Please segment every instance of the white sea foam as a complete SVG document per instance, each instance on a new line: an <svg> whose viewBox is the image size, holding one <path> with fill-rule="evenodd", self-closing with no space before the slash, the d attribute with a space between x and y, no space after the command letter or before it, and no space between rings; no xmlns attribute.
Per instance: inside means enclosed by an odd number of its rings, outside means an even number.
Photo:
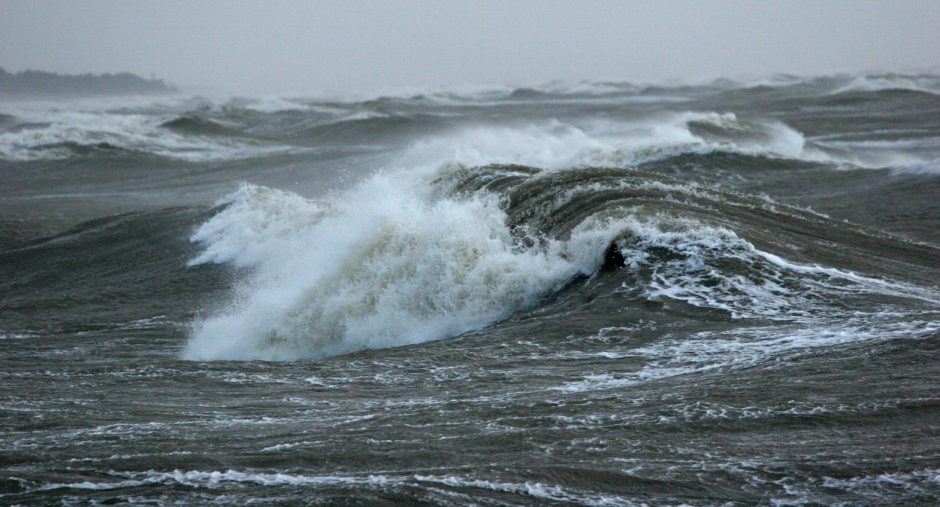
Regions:
<svg viewBox="0 0 940 507"><path fill-rule="evenodd" d="M224 107L231 107L242 108L264 113L276 113L288 111L296 111L309 109L309 107L303 103L277 96L269 95L246 98L239 97L230 99L224 103Z"/></svg>
<svg viewBox="0 0 940 507"><path fill-rule="evenodd" d="M735 319L761 319L762 325L737 327L726 331L704 331L689 335L665 336L651 344L640 348L627 347L606 351L618 358L634 358L645 363L641 370L625 373L592 373L558 387L559 391L578 392L622 388L666 378L721 369L750 367L787 356L797 356L818 348L897 339L923 339L935 336L939 329L940 294L933 290L823 266L793 263L773 254L759 250L730 231L685 221L658 220L645 223L637 222L628 228L633 234L618 242L625 259L625 269L645 273L646 286L624 285L621 290L655 300L674 300L700 307L726 311ZM599 337L609 341L612 329L603 331ZM632 330L624 329L624 335L629 336Z"/></svg>
<svg viewBox="0 0 940 507"><path fill-rule="evenodd" d="M874 295L912 300L940 307L940 295L935 291L895 281L867 277L848 271L822 266L793 263L771 253L762 251L730 230L702 225L692 221L663 218L645 223L633 221L630 228L635 234L618 242L629 270L648 270L649 281L642 294L649 299L671 298L697 306L725 310L735 319L758 318L785 321L819 318L842 313L854 305L871 308L875 303L858 304L861 300ZM623 286L623 291L634 291L637 287Z"/></svg>
<svg viewBox="0 0 940 507"><path fill-rule="evenodd" d="M860 75L849 78L845 83L833 90L832 94L857 91L868 92L887 90L906 90L940 94L940 77L929 75L899 75L890 74L886 75Z"/></svg>
<svg viewBox="0 0 940 507"><path fill-rule="evenodd" d="M832 497L821 496L822 492L834 492L841 493L837 498L850 494L854 497L852 502L842 501L839 505L857 504L900 505L924 503L936 503L929 500L922 503L921 499L935 498L940 490L940 469L933 468L910 470L893 470L882 473L844 478L837 478L824 476L820 478L814 477L802 479L788 476L775 482L784 486L786 495L770 499L770 504L776 506L797 506L833 503Z"/></svg>
<svg viewBox="0 0 940 507"><path fill-rule="evenodd" d="M228 484L247 484L265 487L292 486L344 486L386 489L397 488L407 485L425 484L475 490L485 490L501 493L558 502L572 502L584 505L636 505L631 501L623 497L586 493L555 485L536 482L513 482L493 481L462 475L387 475L381 474L359 475L309 475L301 474L244 472L237 470L216 471L180 470L161 472L152 470L144 472L111 472L121 480L96 482L88 481L65 483L49 483L38 487L39 492L61 489L74 489L95 491L120 489L159 484L179 484L190 487L215 489Z"/></svg>
<svg viewBox="0 0 940 507"><path fill-rule="evenodd" d="M396 164L404 167L417 167L430 168L446 162L455 162L471 166L496 163L519 164L552 169L570 167L578 164L597 153L613 150L612 146L603 139L591 136L588 132L573 125L555 121L512 127L480 127L467 129L450 135L436 136L421 140L405 151Z"/></svg>
<svg viewBox="0 0 940 507"><path fill-rule="evenodd" d="M381 474L359 475L316 475L285 473L259 473L234 470L218 471L177 470L166 472L152 471L142 472L112 472L121 480L95 482L89 481L66 483L49 483L38 487L39 491L63 489L96 490L113 490L154 484L179 484L191 487L212 489L233 483L249 484L265 487L298 486L341 486L375 488L385 489L424 483L455 488L481 489L495 492L558 502L572 502L585 505L621 505L625 506L636 505L631 501L622 497L581 492L555 485L536 482L515 482L494 481L460 475L389 475Z"/></svg>
<svg viewBox="0 0 940 507"><path fill-rule="evenodd" d="M169 117L129 113L120 113L105 111L77 111L38 110L21 112L17 117L20 123L31 124L12 131L0 132L0 158L17 161L62 159L75 155L64 143L72 143L82 146L92 146L104 143L121 149L139 151L189 161L202 161L243 158L293 150L291 147L265 144L242 139L186 135L178 134L159 125Z"/></svg>
<svg viewBox="0 0 940 507"><path fill-rule="evenodd" d="M185 471L175 470L171 472L159 472L153 471L137 473L120 474L131 478L116 481L61 483L50 483L40 487L40 491L57 489L110 490L152 484L176 483L194 487L204 487L213 488L225 483L248 483L265 486L304 485L310 486L323 485L379 485L398 482L396 479L380 475L358 476L318 476L277 473L250 473L233 470L221 471Z"/></svg>
<svg viewBox="0 0 940 507"><path fill-rule="evenodd" d="M360 110L362 111L357 111L337 119L336 122L359 121L372 119L389 117L388 114L373 110Z"/></svg>
<svg viewBox="0 0 940 507"><path fill-rule="evenodd" d="M876 140L852 140L824 139L811 141L814 145L824 152L834 161L848 163L858 167L873 168L901 168L908 172L930 172L929 166L935 165L940 155L940 139L933 137L928 138L910 139L892 141Z"/></svg>
<svg viewBox="0 0 940 507"><path fill-rule="evenodd" d="M805 322L798 326L765 326L721 332L700 332L690 336L668 337L649 346L630 350L627 356L645 360L646 364L638 371L626 373L592 373L557 387L558 391L576 393L625 388L648 382L684 375L720 370L746 368L785 357L795 357L813 350L850 344L883 341L901 338L910 339L928 339L940 331L940 321L882 322L874 315L873 318L855 317L843 322Z"/></svg>
<svg viewBox="0 0 940 507"><path fill-rule="evenodd" d="M39 336L39 335L32 332L24 331L16 332L11 332L0 330L0 341L5 340L22 340L35 338Z"/></svg>
<svg viewBox="0 0 940 507"><path fill-rule="evenodd" d="M567 168L582 165L634 166L685 154L731 153L868 167L908 165L923 163L922 159L884 149L870 156L848 150L824 149L815 142L808 142L800 132L776 120L742 120L732 113L704 112L688 112L663 114L629 121L591 120L569 123L556 120L513 126L484 126L469 128L450 134L429 137L416 143L402 155L401 165L412 165L416 163L454 161L470 165L494 163L515 163L552 169Z"/></svg>
<svg viewBox="0 0 940 507"><path fill-rule="evenodd" d="M252 270L239 286L234 304L215 315L196 322L184 356L191 359L286 359L327 356L363 349L412 344L441 338L486 325L533 304L577 275L594 273L602 261L605 248L619 231L610 224L587 225L575 231L568 241L551 243L546 249L521 247L505 224L506 218L495 197L479 196L467 199L435 198L432 186L415 173L379 173L349 192L324 201L309 201L293 194L249 185L228 198L227 207L197 230L192 238L206 248L192 263L227 262Z"/></svg>

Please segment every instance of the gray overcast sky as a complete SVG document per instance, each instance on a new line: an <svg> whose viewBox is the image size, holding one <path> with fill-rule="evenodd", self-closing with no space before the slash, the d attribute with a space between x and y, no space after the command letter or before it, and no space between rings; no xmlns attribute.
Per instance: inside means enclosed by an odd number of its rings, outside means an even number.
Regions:
<svg viewBox="0 0 940 507"><path fill-rule="evenodd" d="M940 0L826 1L561 1L339 1L333 2L164 0L160 1L0 0L0 65L14 72L29 68L72 73L130 71L146 75L153 74L184 86L205 86L232 92L377 91L408 87L430 87L472 83L516 84L558 79L662 80L765 75L778 72L813 74L860 70L937 69L940 64Z"/></svg>

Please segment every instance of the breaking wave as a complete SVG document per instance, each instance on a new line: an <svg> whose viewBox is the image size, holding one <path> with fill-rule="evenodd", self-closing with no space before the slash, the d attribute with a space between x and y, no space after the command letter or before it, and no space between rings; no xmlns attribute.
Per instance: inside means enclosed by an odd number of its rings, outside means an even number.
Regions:
<svg viewBox="0 0 940 507"><path fill-rule="evenodd" d="M320 204L274 189L246 186L229 198L226 208L200 228L192 238L207 248L193 263L228 262L255 270L239 288L234 307L196 324L185 354L191 359L248 358L286 359L334 355L366 348L380 348L434 340L484 326L532 305L575 277L596 271L612 234L588 227L570 241L554 242L546 249L525 248L505 225L506 218L496 198L432 199L420 184L408 185L382 174L342 198Z"/></svg>
<svg viewBox="0 0 940 507"><path fill-rule="evenodd" d="M349 191L317 201L291 193L248 184L220 203L219 213L199 227L191 238L204 249L190 264L228 263L246 270L232 303L220 311L194 323L184 356L190 359L287 359L323 357L367 349L406 345L440 339L483 327L530 308L589 277L614 277L628 297L653 301L665 298L725 313L729 319L810 320L837 316L862 303L889 311L891 297L937 304L937 296L900 283L869 278L839 269L790 262L739 237L728 225L747 231L749 213L774 213L776 222L823 219L767 201L742 197L633 171L589 169L545 171L523 166L490 166L479 168L448 165L437 171L381 172Z"/></svg>
<svg viewBox="0 0 940 507"><path fill-rule="evenodd" d="M505 164L519 164L554 169L581 166L633 167L687 155L704 155L722 153L869 168L908 166L914 167L927 163L929 159L893 151L885 147L847 150L836 143L808 140L803 134L779 121L762 119L742 119L733 113L697 112L691 111L638 119L630 122L598 120L568 123L555 120L547 122L501 127L482 126L429 137L412 145L402 158L402 164L423 164L427 161L457 161L466 165Z"/></svg>
<svg viewBox="0 0 940 507"><path fill-rule="evenodd" d="M230 133L221 126L211 122L185 117L162 122L146 115L91 111L35 114L31 116L18 117L19 121L10 127L0 130L0 158L15 161L53 160L97 153L104 149L144 153L192 162L245 158L288 151L294 148L224 136Z"/></svg>

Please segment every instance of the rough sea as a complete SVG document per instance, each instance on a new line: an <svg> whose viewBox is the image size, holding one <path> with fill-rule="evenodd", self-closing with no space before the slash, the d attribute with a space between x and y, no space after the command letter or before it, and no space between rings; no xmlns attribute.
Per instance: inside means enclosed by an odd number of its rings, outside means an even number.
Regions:
<svg viewBox="0 0 940 507"><path fill-rule="evenodd" d="M527 88L469 87L381 97L158 97L0 102L0 504L138 504L729 505L935 505L940 502L940 76L871 74L653 85L618 82L548 83Z"/></svg>

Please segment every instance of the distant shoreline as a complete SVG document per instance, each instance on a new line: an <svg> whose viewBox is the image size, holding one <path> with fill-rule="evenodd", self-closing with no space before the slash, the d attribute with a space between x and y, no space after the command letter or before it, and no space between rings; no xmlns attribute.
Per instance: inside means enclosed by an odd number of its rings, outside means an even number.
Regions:
<svg viewBox="0 0 940 507"><path fill-rule="evenodd" d="M16 73L11 73L0 67L0 100L11 99L92 97L130 95L157 95L179 93L178 88L159 79L147 79L131 73L99 74L61 74L43 71L29 70Z"/></svg>

